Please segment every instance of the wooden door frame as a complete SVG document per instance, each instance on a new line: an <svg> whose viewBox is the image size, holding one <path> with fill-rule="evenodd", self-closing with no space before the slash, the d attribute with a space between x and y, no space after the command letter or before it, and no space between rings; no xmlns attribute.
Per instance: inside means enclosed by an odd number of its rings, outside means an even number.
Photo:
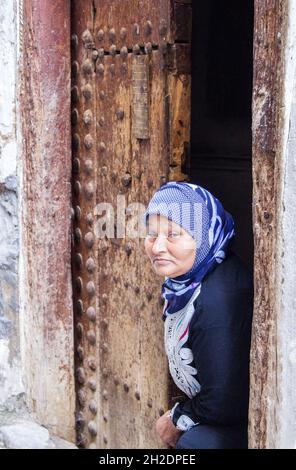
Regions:
<svg viewBox="0 0 296 470"><path fill-rule="evenodd" d="M20 216L21 220L20 255L20 293L21 349L23 373L27 405L39 423L49 428L53 433L71 441L75 440L74 410L75 400L74 386L72 297L71 268L71 137L70 112L70 0L24 0L19 2L19 104L18 108L19 150L21 156L20 175Z"/></svg>
<svg viewBox="0 0 296 470"><path fill-rule="evenodd" d="M34 411L39 421L67 439L74 439L74 387L72 302L70 260L71 247L70 240L71 225L70 216L71 201L70 182L71 178L70 123L70 0L57 0L54 4L49 0L24 0L21 27L21 42L19 100L22 167L21 189L23 197L21 206L22 230L21 243L22 251L20 276L23 287L21 304L22 352L27 399L30 409ZM280 230L280 209L283 170L282 158L284 50L287 27L287 0L255 0L254 43L253 123L253 220L254 242L254 278L255 292L251 358L251 374L249 424L249 448L270 446L277 431L279 386L277 379L277 359L276 334L279 298L277 270L280 262L280 254L277 249ZM46 361L46 367L40 366L40 357Z"/></svg>
<svg viewBox="0 0 296 470"><path fill-rule="evenodd" d="M279 431L281 390L280 375L280 339L278 331L280 314L281 276L281 239L282 195L284 168L284 128L287 124L284 119L285 62L285 55L287 43L288 15L288 0L254 0L254 31L253 118L252 122L253 148L253 222L254 244L254 281L255 293L250 372L249 441L249 448L275 448L277 436Z"/></svg>

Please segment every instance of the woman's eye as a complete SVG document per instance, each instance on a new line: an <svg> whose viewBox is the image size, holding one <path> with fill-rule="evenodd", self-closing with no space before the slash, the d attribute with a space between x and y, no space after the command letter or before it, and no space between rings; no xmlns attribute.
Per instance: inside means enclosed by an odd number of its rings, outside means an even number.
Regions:
<svg viewBox="0 0 296 470"><path fill-rule="evenodd" d="M153 239L156 238L156 234L152 233L147 233L146 237L149 239Z"/></svg>
<svg viewBox="0 0 296 470"><path fill-rule="evenodd" d="M178 238L181 234L178 232L172 232L168 234L169 238Z"/></svg>

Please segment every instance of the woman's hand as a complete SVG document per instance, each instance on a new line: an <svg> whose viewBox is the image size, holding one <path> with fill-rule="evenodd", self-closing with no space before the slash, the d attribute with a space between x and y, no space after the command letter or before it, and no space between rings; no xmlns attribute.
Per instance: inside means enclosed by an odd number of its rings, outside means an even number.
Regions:
<svg viewBox="0 0 296 470"><path fill-rule="evenodd" d="M169 410L157 420L156 425L156 431L163 443L164 443L172 447L175 447L177 442L179 438L182 433L182 431L178 430L173 423L170 416L170 410Z"/></svg>

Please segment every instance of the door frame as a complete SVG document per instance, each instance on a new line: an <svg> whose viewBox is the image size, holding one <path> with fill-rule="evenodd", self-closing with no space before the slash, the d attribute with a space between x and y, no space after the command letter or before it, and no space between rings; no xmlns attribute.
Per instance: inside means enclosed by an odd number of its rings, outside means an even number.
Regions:
<svg viewBox="0 0 296 470"><path fill-rule="evenodd" d="M73 348L73 318L70 257L71 253L71 211L70 89L70 0L49 1L23 0L23 11L20 20L19 106L20 152L22 163L21 193L24 197L20 208L22 225L20 278L22 286L21 301L22 354L27 402L40 422L68 440L74 440L74 410L75 406ZM277 364L277 325L279 313L279 279L277 275L280 264L281 198L283 175L283 133L284 119L283 102L285 67L284 57L287 31L287 2L283 0L255 0L254 44L253 121L253 221L254 243L254 279L255 291L250 374L249 448L273 446L279 420L277 409L280 392ZM31 228L42 228L37 232Z"/></svg>

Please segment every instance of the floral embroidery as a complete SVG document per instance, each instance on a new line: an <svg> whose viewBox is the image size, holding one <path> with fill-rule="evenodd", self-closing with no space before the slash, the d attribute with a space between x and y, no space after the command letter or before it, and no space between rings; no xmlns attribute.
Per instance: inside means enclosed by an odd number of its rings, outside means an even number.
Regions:
<svg viewBox="0 0 296 470"><path fill-rule="evenodd" d="M167 316L165 322L165 348L168 359L170 372L173 379L176 384L189 398L193 398L200 390L200 385L194 376L197 374L197 369L191 365L194 359L191 349L187 347L183 347L188 339L190 321L194 313L194 301L200 293L201 285L199 285L195 290L194 294L186 305L180 310Z"/></svg>

